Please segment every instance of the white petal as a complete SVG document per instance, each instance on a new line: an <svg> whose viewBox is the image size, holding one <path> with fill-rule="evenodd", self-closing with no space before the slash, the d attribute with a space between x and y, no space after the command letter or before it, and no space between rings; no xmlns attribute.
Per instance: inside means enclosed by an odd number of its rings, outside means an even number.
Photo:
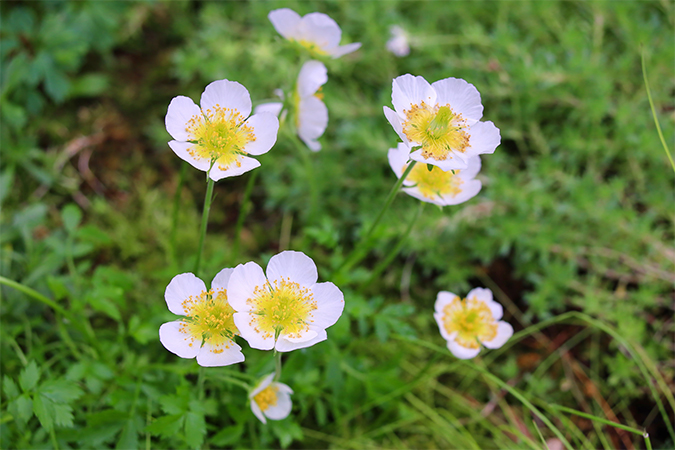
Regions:
<svg viewBox="0 0 675 450"><path fill-rule="evenodd" d="M436 103L440 106L450 105L451 109L456 113L460 113L470 126L482 118L483 108L480 95L475 86L462 79L454 78L447 78L435 82L431 85L437 94Z"/></svg>
<svg viewBox="0 0 675 450"><path fill-rule="evenodd" d="M437 295L437 299L436 299L434 308L437 313L442 313L444 308L449 304L453 303L456 299L460 300L460 297L453 293L446 291L440 291Z"/></svg>
<svg viewBox="0 0 675 450"><path fill-rule="evenodd" d="M390 166L395 173L398 179L401 177L408 162L409 161L410 149L406 144L401 142L397 146L396 148L390 148L388 152L388 158ZM404 180L403 185L410 185L415 183L408 180Z"/></svg>
<svg viewBox="0 0 675 450"><path fill-rule="evenodd" d="M299 14L292 10L287 8L283 8L281 9L273 10L268 15L269 19L278 33L287 39L290 39L295 37L297 33L297 28L300 22L301 18Z"/></svg>
<svg viewBox="0 0 675 450"><path fill-rule="evenodd" d="M268 113L255 114L248 118L245 123L249 126L253 128L253 132L255 136L255 140L245 145L243 150L252 155L260 155L266 153L272 148L276 141L279 127L279 121L277 117Z"/></svg>
<svg viewBox="0 0 675 450"><path fill-rule="evenodd" d="M263 338L261 333L257 332L252 324L254 320L254 316L248 313L235 312L233 316L235 324L240 332L240 336L246 340L251 348L262 350L271 350L274 346L274 337Z"/></svg>
<svg viewBox="0 0 675 450"><path fill-rule="evenodd" d="M460 359L470 359L478 355L480 351L480 347L473 349L466 348L460 345L454 341L448 341L447 346L454 356Z"/></svg>
<svg viewBox="0 0 675 450"><path fill-rule="evenodd" d="M492 154L500 143L501 139L499 130L492 122L488 121L489 122L478 122L471 126L470 129L469 147L466 152L469 153L469 149L473 155L489 153L487 154Z"/></svg>
<svg viewBox="0 0 675 450"><path fill-rule="evenodd" d="M191 273L184 273L176 276L171 280L165 291L165 299L169 310L173 313L179 315L185 315L186 313L183 306L183 302L191 296L199 296L202 292L206 292L206 287L203 281Z"/></svg>
<svg viewBox="0 0 675 450"><path fill-rule="evenodd" d="M294 344L308 341L315 338L319 334L315 331L310 329L308 330L297 332L298 336L296 337L291 337L287 335L282 334L278 339L283 339L289 342Z"/></svg>
<svg viewBox="0 0 675 450"><path fill-rule="evenodd" d="M267 285L267 280L264 275L262 268L254 262L247 262L249 263L237 265L230 277L227 287L228 302L236 312L249 312L251 307L247 304L247 300L254 297L254 292L257 287L263 287Z"/></svg>
<svg viewBox="0 0 675 450"><path fill-rule="evenodd" d="M202 347L197 357L197 362L200 366L207 367L225 366L241 362L245 359L240 346L233 341L216 346L213 345L207 340Z"/></svg>
<svg viewBox="0 0 675 450"><path fill-rule="evenodd" d="M410 145L410 142L407 137L403 132L402 127L402 121L399 115L388 107L384 105L383 109L385 116L403 142Z"/></svg>
<svg viewBox="0 0 675 450"><path fill-rule="evenodd" d="M244 86L237 82L224 79L212 82L205 89L201 97L201 109L205 112L217 105L223 108L229 108L238 111L244 118L248 117L251 111L252 105L249 92Z"/></svg>
<svg viewBox="0 0 675 450"><path fill-rule="evenodd" d="M396 111L400 116L405 111L410 109L412 105L419 105L423 101L428 105L435 105L436 101L436 94L429 83L422 76L413 76L409 74L405 74L394 79L392 85L392 103Z"/></svg>
<svg viewBox="0 0 675 450"><path fill-rule="evenodd" d="M317 304L317 308L313 313L313 325L324 329L335 324L342 314L344 309L344 295L336 285L331 282L316 283L312 288L314 299Z"/></svg>
<svg viewBox="0 0 675 450"><path fill-rule="evenodd" d="M335 21L324 13L313 12L302 17L298 26L296 39L303 40L314 43L321 49L331 49L339 44L341 37L341 30Z"/></svg>
<svg viewBox="0 0 675 450"><path fill-rule="evenodd" d="M439 332L444 339L449 342L454 340L458 334L456 331L449 334L445 328L443 321L444 315L445 314L436 312L433 316L439 328Z"/></svg>
<svg viewBox="0 0 675 450"><path fill-rule="evenodd" d="M327 339L327 334L325 330L321 329L315 329L317 336L311 340L299 343L293 343L285 339L279 338L275 346L275 349L280 352L287 352L298 349L305 348L309 347L315 344L323 341Z"/></svg>
<svg viewBox="0 0 675 450"><path fill-rule="evenodd" d="M491 290L486 288L474 288L467 294L466 298L469 299L475 298L480 301L485 302L493 302L493 295Z"/></svg>
<svg viewBox="0 0 675 450"><path fill-rule="evenodd" d="M452 153L447 159L443 160L437 160L433 158L424 158L422 155L422 150L420 149L412 152L410 156L411 159L425 164L430 164L434 165L438 167L442 170L447 172L447 171L455 169L466 169L468 165L463 159L456 156L456 153Z"/></svg>
<svg viewBox="0 0 675 450"><path fill-rule="evenodd" d="M304 286L310 287L315 284L318 278L317 268L313 260L302 252L294 251L285 251L271 257L266 270L267 277L272 284L278 280L290 278L290 280Z"/></svg>
<svg viewBox="0 0 675 450"><path fill-rule="evenodd" d="M227 289L230 277L234 271L234 268L224 268L215 276L211 284L211 289L216 290Z"/></svg>
<svg viewBox="0 0 675 450"><path fill-rule="evenodd" d="M463 181L467 182L472 179L474 179L479 172L481 168L481 160L480 156L475 156L466 160L468 166L466 169L460 170L457 174Z"/></svg>
<svg viewBox="0 0 675 450"><path fill-rule="evenodd" d="M266 419L262 412L260 408L254 400L250 400L251 409L252 411L257 418L264 424L266 424Z"/></svg>
<svg viewBox="0 0 675 450"><path fill-rule="evenodd" d="M190 98L183 96L174 97L169 105L165 120L166 129L173 138L178 141L185 141L192 140L192 136L186 130L188 121L194 116L202 117L201 109Z"/></svg>
<svg viewBox="0 0 675 450"><path fill-rule="evenodd" d="M187 162L194 167L205 172L209 169L210 165L210 161L206 159L196 158L191 155L188 150L195 145L189 142L181 142L174 140L167 143L170 147L178 157Z"/></svg>
<svg viewBox="0 0 675 450"><path fill-rule="evenodd" d="M272 102L268 103L264 103L259 105L255 107L254 111L254 115L262 113L269 113L277 117L278 117L281 112L283 107L283 103L279 102Z"/></svg>
<svg viewBox="0 0 675 450"><path fill-rule="evenodd" d="M498 327L497 334L493 340L489 341L482 341L482 344L486 347L490 349L495 349L499 348L512 336L514 331L512 326L508 323L503 321L498 321Z"/></svg>
<svg viewBox="0 0 675 450"><path fill-rule="evenodd" d="M441 205L444 206L457 205L465 202L469 200L475 196L480 192L482 185L481 181L477 180L470 180L472 181L464 182L461 186L461 191L454 196L450 195L442 195L440 198Z"/></svg>
<svg viewBox="0 0 675 450"><path fill-rule="evenodd" d="M162 324L159 329L159 335L160 341L166 349L180 357L185 358L194 358L200 352L201 340L197 340L189 334L180 331L183 326L181 321L175 321Z"/></svg>
<svg viewBox="0 0 675 450"><path fill-rule="evenodd" d="M406 188L403 188L402 191L411 196L421 201L434 204L441 206L445 206L446 204L443 198L438 196L435 196L431 198L427 197L421 193L417 187L410 187Z"/></svg>
<svg viewBox="0 0 675 450"><path fill-rule="evenodd" d="M261 166L260 162L253 158L242 156L238 159L239 165L233 163L225 169L221 169L218 163L214 164L209 173L210 178L215 181L218 181L223 178L237 176Z"/></svg>
<svg viewBox="0 0 675 450"><path fill-rule="evenodd" d="M252 399L259 393L266 388L271 384L275 375L275 372L272 373L266 376L260 381L249 395L249 398Z"/></svg>
<svg viewBox="0 0 675 450"><path fill-rule="evenodd" d="M340 46L334 49L328 51L334 60L342 56L353 52L359 49L362 44L357 42L358 43L351 43L346 45Z"/></svg>
<svg viewBox="0 0 675 450"><path fill-rule="evenodd" d="M311 60L304 63L297 78L297 91L300 97L310 96L317 92L320 87L326 83L328 79L327 74L327 70L324 64L315 60Z"/></svg>
<svg viewBox="0 0 675 450"><path fill-rule="evenodd" d="M328 123L328 111L326 106L321 100L314 96L311 96L300 100L299 104L298 119L298 135L312 151L319 151L322 145L316 141L324 133Z"/></svg>
<svg viewBox="0 0 675 450"><path fill-rule="evenodd" d="M284 392L279 388L281 383L275 383L276 387L278 388L277 393L277 402L275 405L268 407L269 408L263 412L269 419L276 420L281 420L285 418L290 414L292 407L292 402L290 398L290 395Z"/></svg>

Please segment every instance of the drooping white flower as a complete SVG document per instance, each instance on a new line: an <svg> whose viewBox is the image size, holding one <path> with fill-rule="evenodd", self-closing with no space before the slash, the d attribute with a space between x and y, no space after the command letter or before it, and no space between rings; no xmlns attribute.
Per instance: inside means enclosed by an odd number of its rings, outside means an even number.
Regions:
<svg viewBox="0 0 675 450"><path fill-rule="evenodd" d="M393 25L389 28L391 37L386 44L386 49L393 54L398 57L402 57L406 56L410 53L409 36L407 32L401 27L397 25Z"/></svg>
<svg viewBox="0 0 675 450"><path fill-rule="evenodd" d="M292 408L292 402L289 396L294 393L291 388L285 384L271 381L274 379L275 372L266 376L249 394L250 405L253 413L262 423L266 424L266 418L273 420L282 420L288 416Z"/></svg>
<svg viewBox="0 0 675 450"><path fill-rule="evenodd" d="M285 352L310 346L327 339L326 328L332 325L338 320L344 309L344 295L332 282L317 283L318 273L313 260L301 252L285 251L272 257L268 263L266 277L260 266L252 261L235 268L228 285L228 299L235 311L234 320L242 336L252 348Z"/></svg>
<svg viewBox="0 0 675 450"><path fill-rule="evenodd" d="M239 333L233 319L234 311L228 301L227 286L234 269L226 268L219 272L212 282L211 289L207 290L203 281L191 273L185 273L175 276L165 290L165 299L170 312L183 316L182 320L165 323L159 327L160 342L170 351L183 358L196 358L199 365L207 367L214 366L224 366L244 361L240 346L234 341L234 336Z"/></svg>
<svg viewBox="0 0 675 450"><path fill-rule="evenodd" d="M301 16L293 10L286 8L270 11L268 17L277 32L290 41L296 42L306 48L313 54L317 56L330 56L335 59L359 49L362 43L355 43L339 46L341 38L341 29L334 20L325 14L316 12Z"/></svg>
<svg viewBox="0 0 675 450"><path fill-rule="evenodd" d="M456 205L464 202L475 196L481 190L481 181L474 179L481 167L481 161L479 156L474 156L467 161L468 167L464 169L459 169L444 171L435 165L430 172L425 164L416 164L403 182L404 187L402 190L408 194L422 201L436 204L441 206ZM388 156L390 165L399 179L410 163L410 148L404 143L399 143L397 147L389 149Z"/></svg>
<svg viewBox="0 0 675 450"><path fill-rule="evenodd" d="M324 133L328 123L328 110L322 99L323 95L318 91L328 80L326 66L317 60L310 60L303 64L298 77L292 99L292 106L295 112L295 127L300 138L313 152L321 150L321 145L317 140ZM278 102L260 104L255 108L256 113L263 111L280 114L283 104Z"/></svg>
<svg viewBox="0 0 675 450"><path fill-rule="evenodd" d="M269 151L276 141L279 124L277 117L268 113L255 114L248 118L252 107L250 96L246 88L236 81L220 80L211 83L206 87L201 97L201 109L190 98L183 96L175 97L171 102L165 119L166 129L173 138L168 144L178 156L196 168L209 173L210 178L217 181L225 177L236 176L260 166L259 161L247 155L260 155Z"/></svg>
<svg viewBox="0 0 675 450"><path fill-rule="evenodd" d="M480 288L475 288L468 293L467 297L463 299L452 293L444 291L439 292L435 305L434 317L438 325L442 336L447 342L447 348L459 359L469 359L475 357L479 352L482 345L490 349L496 349L502 346L513 334L513 327L508 323L500 320L503 315L503 309L501 305L493 300L492 292L488 289Z"/></svg>
<svg viewBox="0 0 675 450"><path fill-rule="evenodd" d="M476 155L494 152L501 140L499 131L492 122L480 122L483 110L479 93L474 86L461 79L448 78L429 84L423 77L407 74L394 79L392 85L392 101L395 111L385 106L384 114L402 140L413 149L411 159L440 167L444 171L467 168L469 160Z"/></svg>

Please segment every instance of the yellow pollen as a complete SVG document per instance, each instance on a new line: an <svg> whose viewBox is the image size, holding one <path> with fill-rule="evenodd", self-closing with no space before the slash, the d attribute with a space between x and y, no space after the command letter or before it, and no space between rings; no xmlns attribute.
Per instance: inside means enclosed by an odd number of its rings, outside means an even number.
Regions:
<svg viewBox="0 0 675 450"><path fill-rule="evenodd" d="M190 296L181 303L187 315L182 322L179 331L189 335L198 342L204 341L212 345L214 353L221 353L229 347L235 335L239 333L233 318L234 309L228 304L226 290L222 289L217 291L203 291L199 296Z"/></svg>
<svg viewBox="0 0 675 450"><path fill-rule="evenodd" d="M423 157L438 160L452 159L452 152L464 153L469 146L469 134L464 130L467 128L466 121L461 114L453 112L449 105L441 106L429 106L423 101L417 105L411 105L409 109L405 110L406 119L403 123L403 132L410 141L420 143Z"/></svg>
<svg viewBox="0 0 675 450"><path fill-rule="evenodd" d="M497 323L494 319L491 311L485 303L475 298L461 300L458 296L452 302L446 305L443 309L443 316L442 320L445 331L449 334L458 333L455 339L456 342L463 347L471 349L475 349L480 347L479 339L482 341L489 341L495 338L497 334Z"/></svg>
<svg viewBox="0 0 675 450"><path fill-rule="evenodd" d="M282 332L289 337L296 338L300 337L301 333L309 330L309 326L313 321L313 313L317 308L317 304L310 290L289 279L274 280L273 285L269 284L255 287L253 298L247 299L247 304L251 306L251 314L253 318L250 324L256 332L262 334L263 338L275 337L277 332Z"/></svg>
<svg viewBox="0 0 675 450"><path fill-rule="evenodd" d="M244 123L244 118L240 112L235 109L224 108L216 104L214 107L190 118L186 126L186 131L190 134L195 145L188 149L188 153L195 158L215 161L215 165L221 170L225 170L233 165L241 166L241 155L248 154L243 149L247 144L256 140L253 128Z"/></svg>
<svg viewBox="0 0 675 450"><path fill-rule="evenodd" d="M425 164L417 164L412 169L406 179L415 183L418 189L423 196L430 199L447 195L453 197L462 192L461 185L464 182L457 176L460 170L455 170L455 174L451 171L445 172L436 166L432 166L432 170L430 172ZM407 165L404 165L402 170L405 171Z"/></svg>
<svg viewBox="0 0 675 450"><path fill-rule="evenodd" d="M325 56L329 54L317 45L317 43L305 40L297 40L291 39L291 42L296 42L300 45L308 50L309 52L319 56Z"/></svg>
<svg viewBox="0 0 675 450"><path fill-rule="evenodd" d="M253 398L262 411L265 411L271 407L277 404L278 397L277 395L278 389L275 385L270 385L258 393Z"/></svg>

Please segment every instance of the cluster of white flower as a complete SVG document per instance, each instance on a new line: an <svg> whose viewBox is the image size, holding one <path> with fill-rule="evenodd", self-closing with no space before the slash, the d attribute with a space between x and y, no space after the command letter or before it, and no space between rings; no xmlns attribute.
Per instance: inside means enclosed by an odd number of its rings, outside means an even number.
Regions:
<svg viewBox="0 0 675 450"><path fill-rule="evenodd" d="M170 351L183 358L195 358L200 366L225 366L246 360L234 336L244 338L251 348L284 352L308 347L327 339L326 329L337 322L344 309L344 295L332 282L317 283L318 273L314 261L302 252L286 251L270 258L266 272L254 261L221 270L212 281L210 290L194 273L176 275L166 288L165 299L169 310L183 318L162 325L159 330L160 341ZM430 84L422 77L407 74L393 79L392 98L393 110L384 106L384 114L402 141L388 152L389 163L406 193L422 201L444 206L463 203L478 194L482 184L476 177L481 167L480 154L493 153L500 142L499 130L490 122L480 122L483 109L479 93L474 86L461 79L449 78ZM313 151L321 150L320 138L328 125L328 110L322 99L321 88L328 80L326 65L317 60L309 60L301 66L293 93L278 93L282 101L259 105L251 116L252 103L247 89L236 81L217 80L206 87L198 107L190 98L179 96L171 100L165 120L167 130L173 138L168 144L178 156L196 168L206 172L213 181L242 174L261 165L254 157L268 152L276 142L281 119L291 115L293 132ZM513 327L501 320L503 308L493 300L490 290L477 288L471 291L465 300L449 292L438 293L434 316L451 352L459 358L471 358L477 355L481 347L498 348L513 334ZM326 14L313 13L302 16L285 8L269 12L269 20L281 35L316 57L336 58L359 49L360 42L340 46L341 30ZM285 418L292 408L290 387L276 381L280 373L271 373L248 392L252 411L263 422ZM401 29L392 29L393 37L387 47L400 57L409 53L407 37Z"/></svg>

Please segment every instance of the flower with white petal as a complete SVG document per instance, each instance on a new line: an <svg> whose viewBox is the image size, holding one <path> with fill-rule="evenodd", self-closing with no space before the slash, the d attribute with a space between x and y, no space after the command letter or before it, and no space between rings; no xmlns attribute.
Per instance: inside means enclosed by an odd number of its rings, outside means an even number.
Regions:
<svg viewBox="0 0 675 450"><path fill-rule="evenodd" d="M317 56L330 56L335 59L359 49L362 43L353 43L341 46L339 45L342 33L340 28L334 20L325 14L316 12L301 16L293 10L286 8L270 11L268 17L277 32L290 41L298 43Z"/></svg>
<svg viewBox="0 0 675 450"><path fill-rule="evenodd" d="M321 150L321 145L317 140L324 133L328 123L328 110L322 99L323 95L319 92L321 88L328 80L326 66L317 60L309 60L302 66L296 83L295 92L293 96L293 108L295 112L295 127L300 138L313 152ZM254 111L259 112L267 111L279 115L284 104L277 102L260 104Z"/></svg>
<svg viewBox="0 0 675 450"><path fill-rule="evenodd" d="M397 25L392 25L390 28L390 32L391 38L387 41L386 46L387 50L393 54L398 57L402 57L406 56L410 53L409 36L407 32L401 27Z"/></svg>
<svg viewBox="0 0 675 450"><path fill-rule="evenodd" d="M294 393L291 388L285 384L277 382L273 382L274 372L263 378L259 384L250 392L249 398L252 411L257 418L266 425L266 418L273 420L282 420L288 416L292 408L292 402L289 396Z"/></svg>
<svg viewBox="0 0 675 450"><path fill-rule="evenodd" d="M481 161L479 155L467 160L468 165L467 169L459 169L444 171L436 166L431 166L433 170L429 170L427 166L422 164L416 164L403 182L404 187L402 190L408 194L422 201L436 204L440 206L456 205L464 202L475 196L481 190L481 181L474 179L481 167ZM389 149L388 156L390 165L399 179L410 164L410 150L405 143L399 143L397 147Z"/></svg>
<svg viewBox="0 0 675 450"><path fill-rule="evenodd" d="M429 84L423 77L408 74L394 78L392 86L392 101L395 111L385 106L384 114L404 143L413 148L411 159L424 163L435 165L445 171L453 169L464 169L468 167L468 162L471 158L480 154L493 153L501 140L499 129L491 122L480 122L483 110L479 93L473 85L461 79L448 78Z"/></svg>
<svg viewBox="0 0 675 450"><path fill-rule="evenodd" d="M224 366L244 361L240 346L234 341L234 336L239 333L233 319L234 311L228 301L227 286L234 269L226 268L219 272L212 282L211 289L207 290L203 281L191 273L179 274L172 279L165 291L165 299L170 312L183 316L182 320L165 323L160 326L159 333L160 341L168 350L182 358L196 358L199 365L207 367L216 366Z"/></svg>
<svg viewBox="0 0 675 450"><path fill-rule="evenodd" d="M212 180L217 181L223 178L240 175L257 167L261 164L249 155L260 155L269 151L276 141L279 124L277 117L268 113L255 114L248 118L252 107L249 91L242 85L234 81L220 80L211 83L206 87L201 97L201 109L188 97L178 96L171 100L165 120L167 131L175 139L169 142L169 146L179 157L198 169L207 172Z"/></svg>
<svg viewBox="0 0 675 450"><path fill-rule="evenodd" d="M228 285L228 299L235 311L234 320L243 338L247 340L252 348L285 352L310 346L327 339L326 328L336 323L344 310L344 295L332 282L317 283L318 273L313 260L301 252L285 251L272 257L267 266L266 277L260 266L253 262L241 264L235 268Z"/></svg>
<svg viewBox="0 0 675 450"><path fill-rule="evenodd" d="M488 289L480 288L475 288L468 293L467 297L463 299L452 293L444 291L439 292L435 305L434 317L439 327L441 335L447 340L447 348L459 359L469 359L475 357L479 352L482 345L490 349L500 348L513 334L513 327L508 323L500 320L503 315L503 309L501 305L493 300L492 292Z"/></svg>

